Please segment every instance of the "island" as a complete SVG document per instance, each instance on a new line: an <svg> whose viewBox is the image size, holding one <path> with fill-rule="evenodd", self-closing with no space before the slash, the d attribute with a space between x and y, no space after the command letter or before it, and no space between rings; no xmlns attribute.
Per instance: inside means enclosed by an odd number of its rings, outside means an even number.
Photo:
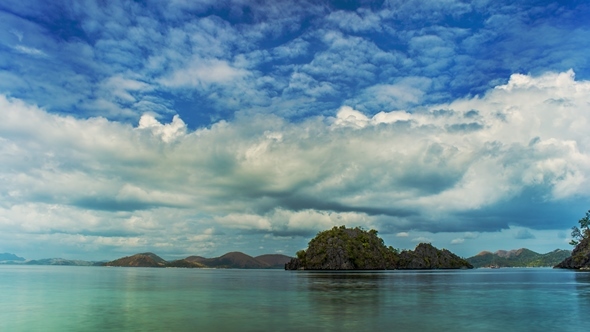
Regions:
<svg viewBox="0 0 590 332"><path fill-rule="evenodd" d="M307 249L298 251L297 256L285 264L285 270L383 270L406 269L469 269L473 267L470 263L445 249L440 250L428 243L421 243L413 250L406 250L402 251L386 246L376 230L365 230L359 227L351 228L340 226L319 233L310 241Z"/></svg>
<svg viewBox="0 0 590 332"><path fill-rule="evenodd" d="M581 240L576 246L571 255L558 264L553 267L555 268L573 269L575 270L590 271L590 236Z"/></svg>
<svg viewBox="0 0 590 332"><path fill-rule="evenodd" d="M144 267L167 268L224 268L229 269L233 268L242 269L282 269L285 263L292 259L292 257L279 254L267 254L254 257L248 255L241 252L229 252L219 257L209 258L198 256L189 256L180 260L167 261L155 254L150 252L146 252L120 258L103 264L104 266L117 267Z"/></svg>
<svg viewBox="0 0 590 332"><path fill-rule="evenodd" d="M557 249L547 253L541 254L526 248L519 248L521 249L507 250L499 250L493 253L489 251L483 251L471 257L465 259L476 268L489 268L512 267L552 267L571 255L571 250Z"/></svg>
<svg viewBox="0 0 590 332"><path fill-rule="evenodd" d="M578 221L580 227L574 226L571 233L572 240L571 240L570 244L575 246L570 257L568 257L554 267L555 268L573 269L576 270L590 271L590 210L586 212L585 216Z"/></svg>

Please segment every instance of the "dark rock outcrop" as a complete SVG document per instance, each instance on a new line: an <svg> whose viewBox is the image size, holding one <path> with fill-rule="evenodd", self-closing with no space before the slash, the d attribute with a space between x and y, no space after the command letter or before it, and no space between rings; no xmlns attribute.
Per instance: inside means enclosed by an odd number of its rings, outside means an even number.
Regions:
<svg viewBox="0 0 590 332"><path fill-rule="evenodd" d="M572 252L571 256L567 258L555 266L553 268L560 268L582 270L590 270L590 238L586 238L581 240Z"/></svg>
<svg viewBox="0 0 590 332"><path fill-rule="evenodd" d="M465 260L445 249L440 250L428 243L420 243L415 249L414 251L402 251L399 255L399 260L398 269L463 269L461 268L470 269L474 267Z"/></svg>
<svg viewBox="0 0 590 332"><path fill-rule="evenodd" d="M341 226L320 233L309 242L308 250L299 251L296 258L285 264L285 270L373 270L396 269L445 269L474 268L469 263L445 249L439 250L429 244L419 244L414 251L404 251L400 253L391 247L386 247L382 239L378 237L375 230L366 231L357 227L352 229Z"/></svg>

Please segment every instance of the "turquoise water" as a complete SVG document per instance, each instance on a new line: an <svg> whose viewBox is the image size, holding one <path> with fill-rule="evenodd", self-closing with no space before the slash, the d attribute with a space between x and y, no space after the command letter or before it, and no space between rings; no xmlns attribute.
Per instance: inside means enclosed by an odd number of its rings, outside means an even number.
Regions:
<svg viewBox="0 0 590 332"><path fill-rule="evenodd" d="M421 271L345 272L338 273L268 270L169 269L0 265L0 331L299 331L307 329L334 331L366 331L370 330L427 331L587 331L590 320L590 273L548 269L487 269L452 271Z"/></svg>

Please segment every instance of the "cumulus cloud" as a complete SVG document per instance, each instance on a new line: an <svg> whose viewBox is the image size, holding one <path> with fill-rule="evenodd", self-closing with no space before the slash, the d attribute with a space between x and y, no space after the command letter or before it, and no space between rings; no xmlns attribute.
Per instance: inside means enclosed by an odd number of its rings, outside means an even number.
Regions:
<svg viewBox="0 0 590 332"><path fill-rule="evenodd" d="M562 227L559 219L542 225L519 218L504 218L500 210L490 213L489 207L519 199L523 193L533 191L539 204L569 204L570 200L588 196L590 160L590 143L587 133L590 82L577 80L571 71L538 76L514 75L508 82L479 97L461 99L415 112L395 111L369 116L351 107L341 107L332 118L312 118L295 124L277 116L245 115L230 122L221 121L209 127L189 131L178 115L169 123L161 123L151 114L144 114L136 126L109 121L103 118L80 119L53 114L14 98L0 97L0 110L3 120L0 124L0 182L3 212L2 229L12 232L59 234L77 234L87 241L93 236L112 246L135 241L141 247L163 229L176 244L190 246L189 235L196 236L211 228L234 232L271 234L275 236L309 235L331 226L344 224L383 229L401 236L411 230L472 232L451 241L456 244L477 236L476 231L507 228L512 225L533 228ZM64 212L55 218L37 218L26 211L42 211L53 207ZM85 234L92 229L120 235L120 242L105 239L106 235ZM530 201L520 201L522 205L510 208L530 210ZM528 239L532 234L525 229L514 236ZM165 248L173 242L161 239L153 243ZM119 222L107 221L114 214L120 214ZM90 211L87 218L76 217L82 211ZM415 238L423 243L433 239ZM94 239L91 246L101 245Z"/></svg>
<svg viewBox="0 0 590 332"><path fill-rule="evenodd" d="M432 239L431 238L423 237L418 237L411 240L412 242L421 243L431 243L432 241Z"/></svg>

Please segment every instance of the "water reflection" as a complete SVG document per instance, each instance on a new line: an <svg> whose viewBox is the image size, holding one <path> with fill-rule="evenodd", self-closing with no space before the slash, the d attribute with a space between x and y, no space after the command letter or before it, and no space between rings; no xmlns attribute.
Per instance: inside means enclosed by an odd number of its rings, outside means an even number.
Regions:
<svg viewBox="0 0 590 332"><path fill-rule="evenodd" d="M585 301L587 305L590 300L590 271L579 271L575 273L576 288L579 296L579 297L585 300Z"/></svg>
<svg viewBox="0 0 590 332"><path fill-rule="evenodd" d="M307 294L308 304L313 312L320 320L320 324L324 323L332 328L361 329L378 328L379 318L383 295L383 290L387 275L377 272L309 272L300 275L307 288L305 294ZM333 326L335 321L338 326Z"/></svg>

